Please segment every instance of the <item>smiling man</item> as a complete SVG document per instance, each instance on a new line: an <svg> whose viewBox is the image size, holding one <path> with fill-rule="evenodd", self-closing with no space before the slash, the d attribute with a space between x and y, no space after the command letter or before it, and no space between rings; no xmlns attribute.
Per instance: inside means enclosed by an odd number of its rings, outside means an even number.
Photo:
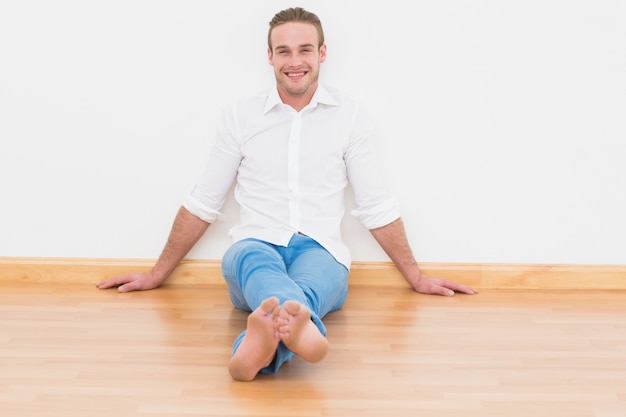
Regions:
<svg viewBox="0 0 626 417"><path fill-rule="evenodd" d="M281 24L282 19L278 14L270 24L274 27L270 30L269 39L268 57L270 63L274 68L279 96L284 103L292 106L295 110L299 111L309 103L318 86L320 64L326 60L326 47L324 43L322 27L317 19L311 23L295 21Z"/></svg>
<svg viewBox="0 0 626 417"><path fill-rule="evenodd" d="M100 289L115 287L122 292L157 288L166 280L219 214L231 186L235 180L235 197L240 207L240 221L229 231L234 242L222 259L222 270L233 306L249 312L247 327L234 342L233 355L227 367L235 380L251 381L260 373L274 374L296 354L310 362L318 362L326 356L329 346L322 317L344 305L348 290L348 275L351 262L350 251L341 238L340 225L345 212L344 197L348 182L352 186L357 206L351 213L369 230L414 290L421 293L451 296L456 292L474 294L477 290L454 282L424 275L419 268L409 246L396 200L390 196L378 171L371 120L356 100L325 88L319 82L320 65L327 59L322 24L316 15L301 8L290 8L277 13L271 21L268 36L268 58L275 71L276 86L266 92L240 100L225 110L203 178L186 198L175 219L165 248L151 271L124 275L97 284Z"/></svg>

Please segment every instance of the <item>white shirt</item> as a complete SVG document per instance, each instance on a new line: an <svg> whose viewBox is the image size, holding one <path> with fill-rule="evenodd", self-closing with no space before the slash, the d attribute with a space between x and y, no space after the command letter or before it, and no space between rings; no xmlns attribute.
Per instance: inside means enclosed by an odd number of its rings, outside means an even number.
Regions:
<svg viewBox="0 0 626 417"><path fill-rule="evenodd" d="M350 212L368 229L384 226L400 217L398 203L389 194L380 175L374 144L372 121L355 100L319 86L310 103L299 112L282 102L276 89L237 102L225 111L202 179L185 199L183 206L194 215L210 223L216 220L233 182L236 178L234 195L240 206L240 219L229 233L234 241L250 238L255 238L286 247L294 233L301 233L314 239L349 269L351 262L349 249L342 240L340 224L345 213L344 200L346 186L350 183L354 192L356 208Z"/></svg>

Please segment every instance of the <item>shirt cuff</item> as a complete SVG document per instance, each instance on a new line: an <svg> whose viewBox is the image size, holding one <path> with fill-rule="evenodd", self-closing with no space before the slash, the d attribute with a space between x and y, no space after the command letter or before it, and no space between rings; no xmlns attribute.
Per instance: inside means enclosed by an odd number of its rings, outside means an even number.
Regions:
<svg viewBox="0 0 626 417"><path fill-rule="evenodd" d="M373 207L369 207L366 209L362 209L358 208L351 211L351 215L355 217L365 227L369 230L385 226L400 218L401 212L400 214L399 204L394 199L388 200Z"/></svg>
<svg viewBox="0 0 626 417"><path fill-rule="evenodd" d="M185 196L182 206L186 209L192 214L199 218L208 223L214 223L220 215L219 211L207 206L203 204L198 200L190 193Z"/></svg>

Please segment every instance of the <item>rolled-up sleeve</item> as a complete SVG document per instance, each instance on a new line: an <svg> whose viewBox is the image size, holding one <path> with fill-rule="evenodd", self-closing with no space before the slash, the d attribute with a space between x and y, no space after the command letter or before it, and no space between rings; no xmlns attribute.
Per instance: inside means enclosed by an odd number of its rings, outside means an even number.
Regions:
<svg viewBox="0 0 626 417"><path fill-rule="evenodd" d="M356 208L350 213L368 229L373 229L387 225L400 217L400 208L397 199L391 195L385 182L384 177L381 173L381 163L375 148L375 131L370 118L362 108L357 108L353 117L353 123L352 136L344 157L346 164L348 177L354 193Z"/></svg>
<svg viewBox="0 0 626 417"><path fill-rule="evenodd" d="M212 149L202 176L200 180L184 198L182 205L192 214L209 223L213 223L220 215L220 211L227 197L231 187L236 177L241 160L241 156L237 139L237 126L234 109L224 112L217 134L215 144Z"/></svg>

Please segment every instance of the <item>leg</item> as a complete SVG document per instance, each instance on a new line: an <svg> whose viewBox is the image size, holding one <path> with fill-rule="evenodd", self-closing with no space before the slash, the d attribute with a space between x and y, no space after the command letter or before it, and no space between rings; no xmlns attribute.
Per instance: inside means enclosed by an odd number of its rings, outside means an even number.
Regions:
<svg viewBox="0 0 626 417"><path fill-rule="evenodd" d="M223 276L228 284L230 297L235 307L247 311L253 311L262 316L257 310L264 300L276 296L280 303L287 303L282 319L288 320L289 326L283 330L290 333L284 337L292 347L307 360L313 361L320 360L325 354L318 346L327 343L325 338L326 330L321 320L324 315L342 305L347 293L347 269L336 262L332 256L313 240L305 236L295 235L288 247L280 247L253 239L249 239L235 243L224 255L222 266ZM261 369L260 373L275 374L280 366L291 359L294 354L282 340L276 348L276 355L270 365ZM252 324L262 321L253 312L253 317L248 323L249 329L243 332L234 343L233 356L239 358L245 355L237 355L238 349L249 344L259 337L247 338L247 331L252 332ZM322 341L313 352L304 350L302 340L311 339L313 333ZM259 371L251 367L250 373ZM238 360L237 364L246 363Z"/></svg>
<svg viewBox="0 0 626 417"><path fill-rule="evenodd" d="M257 311L265 300L275 297L281 303L288 299L306 300L298 286L289 278L284 261L280 253L281 249L265 242L253 239L247 239L233 244L224 255L222 262L222 273L227 283L231 300L236 308L246 311L253 311L248 321L248 328L235 340L233 348L233 358L237 357L237 368L246 363L238 359L245 356L239 353L239 349L251 346L259 337L248 338L248 333L253 333L253 325L259 322L267 324L269 320L262 320L258 317L268 313L267 309L260 309L266 313ZM269 364L261 369L260 373L271 374L276 373L280 366L291 359L294 354L278 339L278 346L274 345L275 354ZM242 373L248 379L249 373L237 370L237 379ZM250 373L258 373L260 369L251 368Z"/></svg>
<svg viewBox="0 0 626 417"><path fill-rule="evenodd" d="M304 299L302 292L289 277L286 265L280 252L281 248L255 239L247 239L235 243L226 252L222 261L222 274L228 286L230 298L236 308L246 311L253 311L266 299L273 296L278 297L281 303L288 299L295 297L299 299Z"/></svg>
<svg viewBox="0 0 626 417"><path fill-rule="evenodd" d="M285 301L277 319L276 325L282 341L289 349L309 362L317 362L324 358L328 351L329 345L326 335L326 330L321 320L326 314L341 307L345 301L347 294L347 282L348 270L340 264L323 248L311 238L296 234L290 243L289 248L293 248L294 252L287 252L288 274L301 289L306 298L304 302L300 300L291 300Z"/></svg>
<svg viewBox="0 0 626 417"><path fill-rule="evenodd" d="M314 240L306 236L295 235L289 246L295 248L295 252L286 258L287 262L287 273L294 282L301 290L305 297L304 300L295 299L306 305L311 311L312 320L319 325L323 317L330 312L342 307L346 299L348 291L348 269L343 265L337 262L333 256Z"/></svg>
<svg viewBox="0 0 626 417"><path fill-rule="evenodd" d="M231 375L235 380L248 381L253 380L261 369L268 366L273 360L277 347L280 341L280 337L275 328L274 321L280 309L278 298L272 297L263 301L260 306L249 315L247 321L247 330L240 343L238 348L230 360L228 368Z"/></svg>

